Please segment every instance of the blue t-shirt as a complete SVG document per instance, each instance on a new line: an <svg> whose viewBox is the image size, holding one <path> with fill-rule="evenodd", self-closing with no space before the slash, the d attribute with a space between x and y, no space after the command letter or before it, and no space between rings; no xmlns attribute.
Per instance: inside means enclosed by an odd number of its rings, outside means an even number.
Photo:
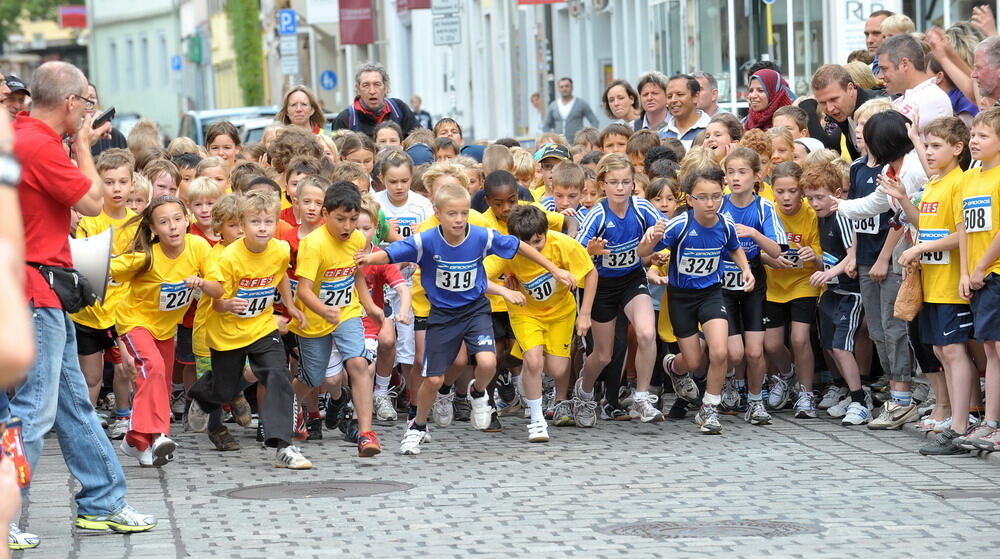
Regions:
<svg viewBox="0 0 1000 559"><path fill-rule="evenodd" d="M551 212L556 212L556 202L553 196L547 196L542 198L539 202L544 209Z"/></svg>
<svg viewBox="0 0 1000 559"><path fill-rule="evenodd" d="M740 224L755 229L780 245L787 245L786 235L773 203L756 195L751 203L744 207L736 206L730 199L731 195L726 195L719 212L728 217L735 224ZM760 254L761 250L759 245L753 240L747 237L739 240L748 260L755 260ZM724 260L729 261L729 257L725 255Z"/></svg>
<svg viewBox="0 0 1000 559"><path fill-rule="evenodd" d="M416 262L421 268L421 283L432 306L451 309L465 306L482 298L488 285L482 259L492 254L505 259L511 259L517 254L521 241L515 236L501 234L492 229L469 225L466 237L459 245L451 245L444 239L439 226L394 243L385 248L392 263Z"/></svg>
<svg viewBox="0 0 1000 559"><path fill-rule="evenodd" d="M666 217L645 198L631 197L624 217L619 217L610 210L607 199L603 199L588 212L581 225L576 239L585 247L592 238L600 238L607 241L606 249L611 253L593 258L599 277L622 277L643 266L636 250L646 230Z"/></svg>
<svg viewBox="0 0 1000 559"><path fill-rule="evenodd" d="M858 265L872 266L875 262L885 243L889 227L889 221L894 214L891 210L878 215L854 221L853 225L857 236L856 261ZM849 199L861 199L871 194L877 189L877 177L884 172L884 166L871 167L867 165L868 158L865 156L855 161L852 165L850 171L850 188Z"/></svg>
<svg viewBox="0 0 1000 559"><path fill-rule="evenodd" d="M703 289L719 284L721 280L721 260L725 251L732 251L740 248L740 240L737 236L734 224L728 217L720 213L718 221L711 227L703 227L694 217L692 209L668 222L662 241L658 243L656 250L671 249L671 255L668 273L669 285L674 288L689 289Z"/></svg>

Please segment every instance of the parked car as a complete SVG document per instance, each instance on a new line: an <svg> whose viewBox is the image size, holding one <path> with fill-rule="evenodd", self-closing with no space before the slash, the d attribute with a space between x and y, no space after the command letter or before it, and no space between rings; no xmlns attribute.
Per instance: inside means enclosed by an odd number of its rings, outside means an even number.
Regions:
<svg viewBox="0 0 1000 559"><path fill-rule="evenodd" d="M243 122L241 128L241 138L243 144L260 142L263 137L264 129L268 126L274 123L274 119L269 117L256 118L250 119ZM336 113L323 113L327 120L327 124L324 128L324 132L329 132L329 122L336 117Z"/></svg>
<svg viewBox="0 0 1000 559"><path fill-rule="evenodd" d="M188 111L182 116L179 128L179 136L185 136L190 138L200 145L204 145L204 132L208 125L214 122L228 120L239 127L251 120L266 117L273 118L279 111L278 106L257 106L248 107L195 111Z"/></svg>

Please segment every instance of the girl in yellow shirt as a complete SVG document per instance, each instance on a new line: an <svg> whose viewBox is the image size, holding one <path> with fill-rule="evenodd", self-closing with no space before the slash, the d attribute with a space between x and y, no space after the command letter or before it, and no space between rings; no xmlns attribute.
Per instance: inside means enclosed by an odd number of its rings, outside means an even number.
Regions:
<svg viewBox="0 0 1000 559"><path fill-rule="evenodd" d="M131 423L121 446L124 453L138 459L141 466L163 467L171 458L177 444L169 439L170 415L171 376L168 372L174 361L174 338L177 328L197 289L211 297L220 298L223 292L220 283L203 279L208 273L210 246L204 239L186 233L189 226L186 207L179 199L171 196L160 196L143 211L131 252L111 260L111 276L117 282L131 281L131 289L117 309L116 325L130 355L135 359L137 371Z"/></svg>

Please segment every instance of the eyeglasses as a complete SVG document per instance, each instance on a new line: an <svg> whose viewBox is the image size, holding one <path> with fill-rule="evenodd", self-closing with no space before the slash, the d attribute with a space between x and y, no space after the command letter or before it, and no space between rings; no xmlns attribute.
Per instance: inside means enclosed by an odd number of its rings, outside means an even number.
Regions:
<svg viewBox="0 0 1000 559"><path fill-rule="evenodd" d="M718 194L696 196L692 195L688 195L687 198L695 200L699 202L719 201L723 198L723 194L717 193Z"/></svg>
<svg viewBox="0 0 1000 559"><path fill-rule="evenodd" d="M629 187L633 186L635 180L631 179L624 179L626 180L617 181L613 180L605 181L605 185L612 187L616 187L620 186Z"/></svg>
<svg viewBox="0 0 1000 559"><path fill-rule="evenodd" d="M79 100L83 101L85 110L91 110L95 108L97 103L96 101L76 94L72 94L67 97L67 99L74 98L81 99Z"/></svg>

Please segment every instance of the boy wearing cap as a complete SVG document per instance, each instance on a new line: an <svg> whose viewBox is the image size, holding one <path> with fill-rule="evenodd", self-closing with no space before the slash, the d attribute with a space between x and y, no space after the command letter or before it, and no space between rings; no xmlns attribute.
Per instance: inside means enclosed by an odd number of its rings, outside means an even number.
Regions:
<svg viewBox="0 0 1000 559"><path fill-rule="evenodd" d="M572 156L568 148L559 144L551 143L545 143L535 152L534 157L542 183L531 189L535 202L541 202L545 210L554 212L555 206L552 191L553 168L561 162L571 160Z"/></svg>

